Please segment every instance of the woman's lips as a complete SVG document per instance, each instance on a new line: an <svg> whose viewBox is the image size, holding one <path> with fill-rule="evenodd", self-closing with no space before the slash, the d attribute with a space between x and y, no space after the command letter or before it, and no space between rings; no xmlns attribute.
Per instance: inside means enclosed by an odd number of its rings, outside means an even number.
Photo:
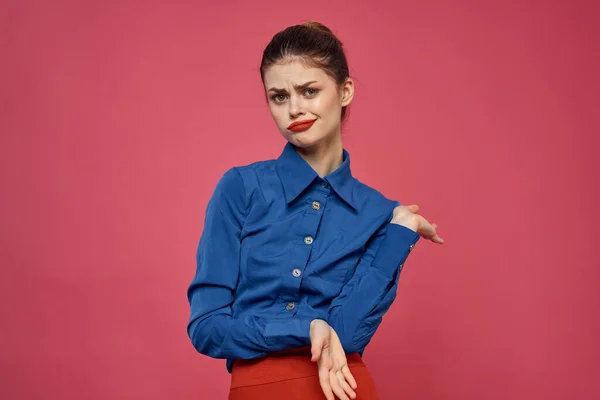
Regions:
<svg viewBox="0 0 600 400"><path fill-rule="evenodd" d="M298 121L293 123L289 125L287 129L291 131L296 132L303 131L308 129L313 125L316 120L308 120L306 121Z"/></svg>

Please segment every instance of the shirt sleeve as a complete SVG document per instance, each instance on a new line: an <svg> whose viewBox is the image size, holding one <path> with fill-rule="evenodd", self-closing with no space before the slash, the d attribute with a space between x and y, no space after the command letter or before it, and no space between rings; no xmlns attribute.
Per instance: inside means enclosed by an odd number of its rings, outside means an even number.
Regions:
<svg viewBox="0 0 600 400"><path fill-rule="evenodd" d="M310 317L291 320L265 319L254 316L237 318L232 315L232 307L238 282L240 263L241 233L247 210L246 191L242 177L236 169L232 168L226 172L217 184L207 206L203 231L198 245L196 257L196 272L187 292L190 309L190 316L187 331L192 343L198 352L214 358L249 359L266 355L268 352L303 346L310 344L309 335Z"/></svg>
<svg viewBox="0 0 600 400"><path fill-rule="evenodd" d="M399 275L408 256L420 236L409 228L397 224L385 223L373 236L367 245L353 276L344 286L341 292L331 303L328 314L327 321L338 335L346 353L360 352L366 347L380 324L385 313L390 307L396 296Z"/></svg>

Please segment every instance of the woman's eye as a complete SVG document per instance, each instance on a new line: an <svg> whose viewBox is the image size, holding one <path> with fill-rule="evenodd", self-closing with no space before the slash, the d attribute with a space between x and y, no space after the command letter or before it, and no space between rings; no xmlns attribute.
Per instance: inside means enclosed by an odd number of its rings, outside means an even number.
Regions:
<svg viewBox="0 0 600 400"><path fill-rule="evenodd" d="M288 98L287 94L276 94L271 97L271 99L276 103L282 103ZM319 91L319 89L312 88L308 88L303 91L305 96L312 97L316 95Z"/></svg>

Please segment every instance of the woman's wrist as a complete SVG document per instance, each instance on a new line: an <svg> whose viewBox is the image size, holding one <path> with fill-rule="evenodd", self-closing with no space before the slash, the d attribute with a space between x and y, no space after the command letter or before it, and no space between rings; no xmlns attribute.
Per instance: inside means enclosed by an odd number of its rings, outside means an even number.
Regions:
<svg viewBox="0 0 600 400"><path fill-rule="evenodd" d="M321 319L313 319L310 324L310 327L314 326L314 325L320 321L323 322L328 323L325 320Z"/></svg>
<svg viewBox="0 0 600 400"><path fill-rule="evenodd" d="M417 232L417 231L419 227L419 223L418 219L414 214L412 215L403 215L399 217L395 217L389 222L391 223L403 226L415 232Z"/></svg>

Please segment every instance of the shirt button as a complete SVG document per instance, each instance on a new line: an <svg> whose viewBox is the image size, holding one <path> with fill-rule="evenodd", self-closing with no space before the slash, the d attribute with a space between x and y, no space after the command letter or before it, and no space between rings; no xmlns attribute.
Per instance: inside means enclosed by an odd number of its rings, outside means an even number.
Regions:
<svg viewBox="0 0 600 400"><path fill-rule="evenodd" d="M291 302L286 305L286 310L290 311L294 310L295 306L296 305L292 302Z"/></svg>
<svg viewBox="0 0 600 400"><path fill-rule="evenodd" d="M292 273L295 278L299 277L302 273L302 271L300 269L296 268L297 269L293 269Z"/></svg>
<svg viewBox="0 0 600 400"><path fill-rule="evenodd" d="M311 245L313 242L313 238L310 236L306 236L304 239L304 243L307 245Z"/></svg>
<svg viewBox="0 0 600 400"><path fill-rule="evenodd" d="M329 186L327 182L324 182L320 185L324 188L328 188Z"/></svg>
<svg viewBox="0 0 600 400"><path fill-rule="evenodd" d="M312 204L312 208L315 210L319 210L320 208L320 202L316 201L315 200Z"/></svg>

